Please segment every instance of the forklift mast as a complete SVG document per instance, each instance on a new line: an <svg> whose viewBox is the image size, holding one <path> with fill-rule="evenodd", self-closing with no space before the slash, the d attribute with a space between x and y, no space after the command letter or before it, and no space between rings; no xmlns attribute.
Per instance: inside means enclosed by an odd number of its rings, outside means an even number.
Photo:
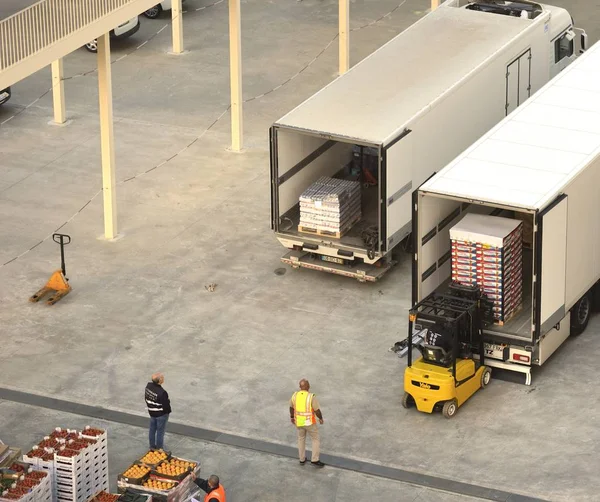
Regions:
<svg viewBox="0 0 600 502"><path fill-rule="evenodd" d="M412 366L412 345L413 329L433 327L451 334L452 352L452 373L456 379L456 361L459 356L459 350L461 346L466 346L471 351L479 352L479 364L484 365L483 329L493 321L492 308L492 302L482 295L479 287L462 285L452 282L445 293L434 292L428 296L412 308L409 313L408 338L408 366Z"/></svg>

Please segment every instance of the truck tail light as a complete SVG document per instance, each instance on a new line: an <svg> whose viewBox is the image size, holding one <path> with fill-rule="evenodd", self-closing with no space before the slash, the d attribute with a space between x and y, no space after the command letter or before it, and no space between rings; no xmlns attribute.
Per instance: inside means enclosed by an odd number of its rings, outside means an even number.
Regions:
<svg viewBox="0 0 600 502"><path fill-rule="evenodd" d="M530 361L530 357L529 356L516 353L513 353L513 359L516 361L527 363L531 362Z"/></svg>

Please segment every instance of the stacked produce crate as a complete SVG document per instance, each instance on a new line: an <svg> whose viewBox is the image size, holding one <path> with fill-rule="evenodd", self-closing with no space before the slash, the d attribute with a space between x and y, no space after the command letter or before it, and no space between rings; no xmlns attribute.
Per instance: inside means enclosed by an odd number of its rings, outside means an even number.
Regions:
<svg viewBox="0 0 600 502"><path fill-rule="evenodd" d="M141 458L137 460L122 474L118 476L117 486L120 493L127 491L143 494L151 495L154 502L188 502L192 491L195 486L191 475L193 471L197 476L200 471L200 463L175 457L163 451L149 451Z"/></svg>
<svg viewBox="0 0 600 502"><path fill-rule="evenodd" d="M13 502L17 501L22 502L51 502L53 493L52 488L51 476L46 471L38 471L28 464L15 461L0 475L1 480L0 491L0 501L5 502L9 501Z"/></svg>
<svg viewBox="0 0 600 502"><path fill-rule="evenodd" d="M494 322L501 325L508 321L521 307L523 292L522 250L523 228L522 221L506 218L484 215L468 214L450 230L452 261L452 281L460 284L471 285L476 284L493 303Z"/></svg>
<svg viewBox="0 0 600 502"><path fill-rule="evenodd" d="M80 432L69 429L56 428L51 434L47 436L22 457L24 461L48 473L52 481L54 502L84 502L91 496L99 491L108 489L108 469L107 434L104 430L88 427Z"/></svg>
<svg viewBox="0 0 600 502"><path fill-rule="evenodd" d="M90 497L87 502L152 502L152 496L143 494L137 494L127 491L123 494L112 494L103 490Z"/></svg>
<svg viewBox="0 0 600 502"><path fill-rule="evenodd" d="M361 193L360 182L322 177L300 195L300 220L298 228L300 232L340 238L356 223L361 219Z"/></svg>
<svg viewBox="0 0 600 502"><path fill-rule="evenodd" d="M102 490L108 490L109 484L108 459L108 443L107 432L102 429L87 426L81 433L80 436L89 443L89 469L92 476L92 494Z"/></svg>
<svg viewBox="0 0 600 502"><path fill-rule="evenodd" d="M9 467L13 462L21 457L21 449L17 447L10 446L3 444L0 440L0 468Z"/></svg>

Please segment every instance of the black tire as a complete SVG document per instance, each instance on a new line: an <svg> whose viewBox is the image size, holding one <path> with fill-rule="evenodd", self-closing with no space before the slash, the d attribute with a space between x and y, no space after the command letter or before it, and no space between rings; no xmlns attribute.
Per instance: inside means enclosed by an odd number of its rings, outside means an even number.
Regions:
<svg viewBox="0 0 600 502"><path fill-rule="evenodd" d="M571 327L571 336L578 336L584 331L588 324L592 308L592 304L590 294L586 293L573 307L571 310L571 319L570 323Z"/></svg>
<svg viewBox="0 0 600 502"><path fill-rule="evenodd" d="M592 303L593 311L596 312L600 311L600 282L598 282L591 290L590 294Z"/></svg>
<svg viewBox="0 0 600 502"><path fill-rule="evenodd" d="M404 392L402 400L402 406L406 409L408 409L414 406L415 404L414 398L407 392Z"/></svg>
<svg viewBox="0 0 600 502"><path fill-rule="evenodd" d="M151 19L155 19L159 17L162 11L162 8L160 4L157 4L157 5L145 11L144 14L147 18Z"/></svg>
<svg viewBox="0 0 600 502"><path fill-rule="evenodd" d="M481 376L481 388L486 388L489 383L491 379L491 368L487 367L485 367L483 372Z"/></svg>
<svg viewBox="0 0 600 502"><path fill-rule="evenodd" d="M456 413L458 410L458 404L456 399L451 399L453 400L446 401L443 406L442 412L445 418L449 419L453 417Z"/></svg>
<svg viewBox="0 0 600 502"><path fill-rule="evenodd" d="M93 53L97 53L98 49L98 44L96 39L94 40L93 40L89 43L85 44L85 46L84 46L88 51Z"/></svg>

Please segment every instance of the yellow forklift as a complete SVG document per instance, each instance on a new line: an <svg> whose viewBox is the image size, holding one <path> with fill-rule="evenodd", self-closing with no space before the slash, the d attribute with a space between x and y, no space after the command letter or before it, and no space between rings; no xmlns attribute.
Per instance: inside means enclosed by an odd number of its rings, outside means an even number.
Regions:
<svg viewBox="0 0 600 502"><path fill-rule="evenodd" d="M402 405L406 408L416 407L418 411L430 413L441 410L446 419L453 417L459 408L478 390L487 386L491 377L491 369L485 366L483 336L482 329L493 322L492 303L482 294L477 286L464 286L452 282L446 293L433 292L410 310L407 344L408 365L405 372ZM421 353L421 357L413 362L412 358L413 340L415 332L419 332L423 342L417 345Z"/></svg>

